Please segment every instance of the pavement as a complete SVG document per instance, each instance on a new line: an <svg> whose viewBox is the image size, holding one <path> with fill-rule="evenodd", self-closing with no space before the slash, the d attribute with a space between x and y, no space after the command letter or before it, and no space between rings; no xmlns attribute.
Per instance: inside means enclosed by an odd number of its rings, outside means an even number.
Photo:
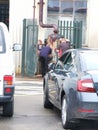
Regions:
<svg viewBox="0 0 98 130"><path fill-rule="evenodd" d="M35 75L31 77L27 76L16 75L15 77L16 81L43 81L43 79L41 75Z"/></svg>
<svg viewBox="0 0 98 130"><path fill-rule="evenodd" d="M38 75L31 77L25 77L27 76L24 77L20 75L19 75L15 77L15 96L29 96L27 95L31 96L29 95L43 94L43 80L41 76L42 75Z"/></svg>

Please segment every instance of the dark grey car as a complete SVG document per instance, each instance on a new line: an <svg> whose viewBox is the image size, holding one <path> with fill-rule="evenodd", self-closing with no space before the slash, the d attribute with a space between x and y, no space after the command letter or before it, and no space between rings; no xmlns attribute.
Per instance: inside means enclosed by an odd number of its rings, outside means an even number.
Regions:
<svg viewBox="0 0 98 130"><path fill-rule="evenodd" d="M90 49L72 49L67 51L66 51L60 59L58 59L57 63L51 63L49 67L50 70L49 71L45 76L43 80L44 100L44 107L47 108L51 108L54 106L60 109L61 111L61 116L63 128L71 128L77 124L82 120L80 119L89 119L98 120L98 58L97 60L98 54L98 50Z"/></svg>

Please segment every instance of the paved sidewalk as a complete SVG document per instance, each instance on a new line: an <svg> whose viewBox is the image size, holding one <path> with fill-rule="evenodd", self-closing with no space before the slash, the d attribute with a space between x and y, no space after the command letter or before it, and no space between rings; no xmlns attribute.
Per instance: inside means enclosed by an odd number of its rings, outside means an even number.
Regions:
<svg viewBox="0 0 98 130"><path fill-rule="evenodd" d="M15 76L16 81L43 81L43 77L42 79L41 75L36 75L32 77L29 77L18 75Z"/></svg>

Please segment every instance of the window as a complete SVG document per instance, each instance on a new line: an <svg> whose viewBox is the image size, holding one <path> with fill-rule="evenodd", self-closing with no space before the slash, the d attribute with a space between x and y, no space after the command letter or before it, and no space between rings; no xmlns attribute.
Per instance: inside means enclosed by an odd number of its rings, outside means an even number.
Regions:
<svg viewBox="0 0 98 130"><path fill-rule="evenodd" d="M81 62L81 66L83 71L92 70L98 70L98 60L96 59L98 55L98 52L96 51L94 52L80 53Z"/></svg>
<svg viewBox="0 0 98 130"><path fill-rule="evenodd" d="M48 12L49 14L54 13L59 13L59 0L48 0Z"/></svg>
<svg viewBox="0 0 98 130"><path fill-rule="evenodd" d="M69 54L69 52L67 52L61 56L59 60L63 62L64 64L64 62L67 58Z"/></svg>
<svg viewBox="0 0 98 130"><path fill-rule="evenodd" d="M61 15L59 14L64 15L65 13L66 16L70 14L71 15L73 16L77 14L86 14L87 10L87 0L48 0L48 14L56 14Z"/></svg>
<svg viewBox="0 0 98 130"><path fill-rule="evenodd" d="M86 14L87 10L87 2L85 1L75 1L75 14L78 14L76 13L81 14Z"/></svg>
<svg viewBox="0 0 98 130"><path fill-rule="evenodd" d="M62 61L63 67L65 70L68 70L71 65L72 61L72 59L71 52L66 52L60 59L61 63Z"/></svg>
<svg viewBox="0 0 98 130"><path fill-rule="evenodd" d="M60 20L61 21L65 21L66 24L66 21L78 21L78 22L82 21L83 24L82 29L83 29L82 34L82 41L84 41L83 44L87 42L85 42L86 40L86 29L87 25L85 24L87 24L86 19L87 15L86 17L87 13L87 0L48 0L48 10L47 12L48 16L47 18L48 24L54 24L58 25L58 21ZM62 34L63 29L60 29L59 33ZM71 38L70 41L73 42L75 41L73 41L71 36L66 36ZM50 33L48 29L47 34L48 35ZM64 34L68 31L64 30L65 31Z"/></svg>
<svg viewBox="0 0 98 130"><path fill-rule="evenodd" d="M71 53L70 53L64 62L64 66L65 70L69 70L69 68L70 68L72 64L72 60Z"/></svg>
<svg viewBox="0 0 98 130"><path fill-rule="evenodd" d="M5 51L5 41L3 31L1 26L0 29L0 53L4 53Z"/></svg>
<svg viewBox="0 0 98 130"><path fill-rule="evenodd" d="M59 62L57 63L55 69L59 69L63 70L64 68L64 66L62 62L61 61L57 61Z"/></svg>
<svg viewBox="0 0 98 130"><path fill-rule="evenodd" d="M61 14L73 14L73 1L61 1Z"/></svg>

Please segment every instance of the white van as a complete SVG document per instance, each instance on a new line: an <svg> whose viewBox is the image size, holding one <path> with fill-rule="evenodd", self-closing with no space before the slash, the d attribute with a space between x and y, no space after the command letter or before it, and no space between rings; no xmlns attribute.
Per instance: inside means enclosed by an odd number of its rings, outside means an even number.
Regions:
<svg viewBox="0 0 98 130"><path fill-rule="evenodd" d="M0 22L0 105L4 117L5 116L12 117L14 112L14 91L15 85L14 81L15 75L15 70L13 60L13 51L15 51L16 49L16 51L20 49L15 43L13 46L13 48L10 42L9 34L7 26L3 23Z"/></svg>

